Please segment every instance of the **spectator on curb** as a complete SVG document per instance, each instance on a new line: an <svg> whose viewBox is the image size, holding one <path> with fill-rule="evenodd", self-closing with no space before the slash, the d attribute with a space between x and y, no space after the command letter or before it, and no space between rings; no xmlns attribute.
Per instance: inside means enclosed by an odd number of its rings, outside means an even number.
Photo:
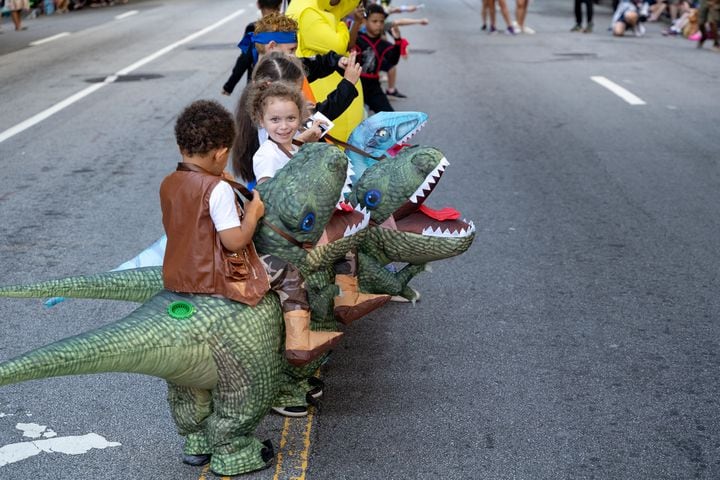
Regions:
<svg viewBox="0 0 720 480"><path fill-rule="evenodd" d="M645 28L642 23L647 20L649 11L649 4L646 2L640 2L640 0L622 0L615 11L611 23L612 32L614 36L623 36L629 27L634 31L635 36L641 36L645 34Z"/></svg>

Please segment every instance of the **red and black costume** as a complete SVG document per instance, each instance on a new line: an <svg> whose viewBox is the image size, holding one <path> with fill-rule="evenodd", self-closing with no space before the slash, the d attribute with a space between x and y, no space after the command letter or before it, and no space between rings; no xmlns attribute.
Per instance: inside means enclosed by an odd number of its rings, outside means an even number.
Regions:
<svg viewBox="0 0 720 480"><path fill-rule="evenodd" d="M379 74L380 70L388 70L398 63L401 51L402 39L397 37L394 43L390 43L381 36L373 38L366 33L358 33L356 44L353 49L358 52L359 60L362 66L361 81L363 89L365 104L375 113L383 111L394 111L380 85Z"/></svg>

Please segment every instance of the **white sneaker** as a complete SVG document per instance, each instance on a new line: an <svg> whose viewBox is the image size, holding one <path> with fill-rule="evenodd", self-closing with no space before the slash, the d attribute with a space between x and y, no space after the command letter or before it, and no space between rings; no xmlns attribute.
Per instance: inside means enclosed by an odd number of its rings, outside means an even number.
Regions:
<svg viewBox="0 0 720 480"><path fill-rule="evenodd" d="M526 34L531 35L535 34L537 32L535 30L527 26L526 26L522 29L522 33Z"/></svg>
<svg viewBox="0 0 720 480"><path fill-rule="evenodd" d="M513 21L512 23L512 27L515 33L515 34L519 34L523 33L523 32L518 23L516 22L518 21Z"/></svg>
<svg viewBox="0 0 720 480"><path fill-rule="evenodd" d="M642 23L638 23L636 27L634 28L635 36L640 37L644 35L646 31L646 30L643 24Z"/></svg>

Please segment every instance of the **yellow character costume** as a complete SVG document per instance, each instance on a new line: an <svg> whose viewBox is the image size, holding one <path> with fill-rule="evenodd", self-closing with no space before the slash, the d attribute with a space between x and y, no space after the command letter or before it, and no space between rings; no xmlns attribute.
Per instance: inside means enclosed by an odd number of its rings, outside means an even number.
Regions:
<svg viewBox="0 0 720 480"><path fill-rule="evenodd" d="M347 55L350 33L342 19L353 12L360 0L340 0L336 6L330 6L330 0L292 0L285 14L299 22L297 57L311 57L317 54L323 54L333 51L342 55ZM352 130L362 121L364 113L363 108L364 103L362 89L358 81L357 87L359 94L345 112L339 117L333 121L335 125L331 133L335 137L342 140L347 140ZM317 80L310 84L313 93L318 102L324 101L329 94L337 88L342 76L336 72L331 75Z"/></svg>

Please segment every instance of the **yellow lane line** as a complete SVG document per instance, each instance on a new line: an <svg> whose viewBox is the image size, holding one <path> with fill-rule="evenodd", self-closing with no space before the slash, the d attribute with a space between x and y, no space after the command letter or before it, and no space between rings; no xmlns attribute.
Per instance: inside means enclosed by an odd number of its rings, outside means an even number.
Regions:
<svg viewBox="0 0 720 480"><path fill-rule="evenodd" d="M287 443L287 438L290 427L290 418L286 417L285 419L280 441L279 450L276 455L276 467L274 476L272 480L279 480L279 476L282 472L283 462L283 451Z"/></svg>
<svg viewBox="0 0 720 480"><path fill-rule="evenodd" d="M300 477L295 477L299 480L305 480L305 476L308 466L309 456L309 452L311 444L311 440L310 437L312 428L314 413L314 408L310 408L309 413L307 417L307 423L304 438L304 448L301 453L301 457L302 461L301 468L302 473Z"/></svg>

